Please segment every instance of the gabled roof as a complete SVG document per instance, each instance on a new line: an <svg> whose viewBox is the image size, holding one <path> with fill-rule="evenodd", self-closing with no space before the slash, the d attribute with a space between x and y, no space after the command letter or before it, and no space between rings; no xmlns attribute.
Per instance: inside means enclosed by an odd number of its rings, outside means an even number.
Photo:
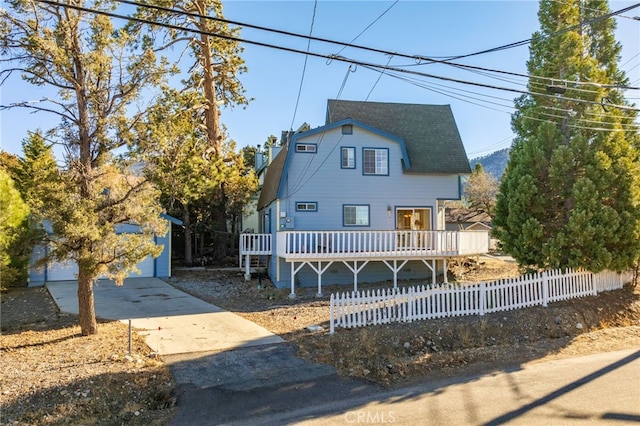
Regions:
<svg viewBox="0 0 640 426"><path fill-rule="evenodd" d="M257 206L258 211L262 209L268 205L276 199L279 186L284 168L285 160L287 156L288 146L284 146L272 161L267 168L263 184Z"/></svg>
<svg viewBox="0 0 640 426"><path fill-rule="evenodd" d="M334 100L328 100L326 122L331 123L350 118L403 139L411 162L411 167L404 170L409 173L460 174L470 174L471 172L467 156L458 131L451 109L449 105L430 105Z"/></svg>

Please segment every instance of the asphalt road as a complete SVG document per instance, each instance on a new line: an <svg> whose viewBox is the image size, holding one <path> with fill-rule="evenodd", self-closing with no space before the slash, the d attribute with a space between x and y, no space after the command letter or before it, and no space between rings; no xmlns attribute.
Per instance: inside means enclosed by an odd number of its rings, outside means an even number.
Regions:
<svg viewBox="0 0 640 426"><path fill-rule="evenodd" d="M365 386L358 392L352 392L358 386L352 383L351 393L346 391L337 378L323 381L316 394L302 391L282 394L277 413L265 405L262 417L255 412L249 417L244 415L247 402L242 394L226 395L225 404L210 415L208 424L267 425L348 425L371 424L416 425L579 425L587 424L610 425L640 424L640 349L600 354L527 365L513 371L503 371L481 376L463 378L435 383L426 383L408 388L391 391ZM244 394L248 399L261 394L256 388L254 393ZM332 386L334 380L336 385L334 393Z"/></svg>

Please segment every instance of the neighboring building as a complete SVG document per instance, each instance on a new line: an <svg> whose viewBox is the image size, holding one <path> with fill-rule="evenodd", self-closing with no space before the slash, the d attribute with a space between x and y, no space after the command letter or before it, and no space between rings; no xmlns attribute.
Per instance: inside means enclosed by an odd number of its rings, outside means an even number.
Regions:
<svg viewBox="0 0 640 426"><path fill-rule="evenodd" d="M485 212L474 209L466 208L446 208L445 212L446 230L491 230L491 217Z"/></svg>
<svg viewBox="0 0 640 426"><path fill-rule="evenodd" d="M490 233L492 228L491 221L491 217L485 212L474 209L466 208L447 208L445 211L445 215L446 229L453 231L460 230L458 231L467 230L486 231ZM497 245L497 239L489 237L489 250L495 250Z"/></svg>
<svg viewBox="0 0 640 426"><path fill-rule="evenodd" d="M446 267L446 260L456 256L486 252L486 232L446 232L443 201L461 199L460 177L471 173L466 154L450 106L328 100L326 125L314 129L293 133L268 166L257 207L260 217L258 235L241 236L240 256L260 255L269 257L268 274L277 287L291 286L292 295L296 285L317 287L320 295L322 284L339 284L382 281L387 280L429 278L433 281Z"/></svg>
<svg viewBox="0 0 640 426"><path fill-rule="evenodd" d="M41 268L35 268L35 263L46 255L47 247L36 247L33 252L29 272L29 286L41 286L48 282L63 281L73 281L77 279L78 267L76 263L72 261L51 263ZM155 236L154 239L157 245L163 245L163 250L159 257L155 258L149 256L136 266L140 270L140 274L132 274L131 277L158 277L162 278L171 276L171 230L168 230L165 236ZM118 233L138 233L140 228L136 225L129 225L125 224L118 227ZM165 214L161 215L171 224L182 225L182 221ZM45 223L45 229L49 228Z"/></svg>

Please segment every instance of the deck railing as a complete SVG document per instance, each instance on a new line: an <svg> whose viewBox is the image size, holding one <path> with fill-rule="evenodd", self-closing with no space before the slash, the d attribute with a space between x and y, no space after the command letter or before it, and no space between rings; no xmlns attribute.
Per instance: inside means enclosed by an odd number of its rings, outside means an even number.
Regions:
<svg viewBox="0 0 640 426"><path fill-rule="evenodd" d="M249 233L245 234L240 234L240 238L239 249L240 255L269 255L272 251L272 238L271 234L262 234Z"/></svg>
<svg viewBox="0 0 640 426"><path fill-rule="evenodd" d="M489 248L489 236L487 231L330 231L282 231L277 233L276 256L292 259L327 258L402 257L444 257L487 253Z"/></svg>

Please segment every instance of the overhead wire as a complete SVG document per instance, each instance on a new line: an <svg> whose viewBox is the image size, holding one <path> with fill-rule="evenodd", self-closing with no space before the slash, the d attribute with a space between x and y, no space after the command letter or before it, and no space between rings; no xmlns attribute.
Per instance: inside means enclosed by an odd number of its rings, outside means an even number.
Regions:
<svg viewBox="0 0 640 426"><path fill-rule="evenodd" d="M354 42L361 36L379 20L396 5L399 1L400 0L396 0L386 9L377 17L369 24L348 43L348 44L352 44ZM348 46L349 45L345 45L334 55L340 55Z"/></svg>
<svg viewBox="0 0 640 426"><path fill-rule="evenodd" d="M512 114L512 112L501 110L488 106L488 104L505 108L515 111L516 109L511 100L458 88L453 88L444 84L432 83L427 83L416 78L411 78L390 72L386 74L405 82L461 101L488 109L503 113ZM615 116L605 112L595 113L588 111L582 113L586 116L575 119L584 124L592 123L600 125L607 124L601 120ZM576 112L568 108L563 108L553 105L545 106L546 111L541 111L540 114L549 118L565 118L567 114L572 114ZM621 129L608 129L612 131L636 130L638 125L631 123L620 123ZM507 104L490 101L483 98L491 98L508 102ZM593 116L600 119L594 120L586 117ZM583 130L589 127L582 126ZM597 129L602 129L602 127L597 127ZM471 96L466 94L477 95ZM433 87L438 85L438 88ZM477 97L482 95L482 98Z"/></svg>
<svg viewBox="0 0 640 426"><path fill-rule="evenodd" d="M385 67L377 64L340 57L295 49L271 44L253 40L248 40L237 37L221 34L217 34L209 32L167 23L160 23L142 18L118 14L111 12L91 9L80 6L68 4L60 4L59 2L50 0L37 0L35 1L56 6L61 6L96 14L106 15L111 17L144 23L150 25L160 26L183 31L188 31L234 41L240 42L297 53L328 59L351 63L358 65L371 67L377 69L385 69ZM469 85L510 92L552 98L554 95L540 93L533 93L529 91L516 89L481 83L467 81L459 79L392 67L387 69L403 73ZM639 111L639 109L624 105L611 104L607 106L624 110ZM598 102L571 98L566 98L575 102L598 105Z"/></svg>
<svg viewBox="0 0 640 426"><path fill-rule="evenodd" d="M491 72L500 73L529 78L537 78L542 79L545 77L534 76L462 64L454 63L449 60L440 60L433 57L395 52L359 45L353 44L353 40L349 43L308 35L256 25L246 23L212 16L207 16L196 13L143 3L139 1L129 0L115 0L121 3L149 8L157 10L179 14L183 14L190 17L206 19L247 28L250 28L273 33L331 44L335 44L343 46L340 52L348 47L396 57L400 57L409 58L418 61L418 65L424 65L425 63L438 63L462 68L477 69ZM640 6L640 2L636 4L580 23L547 36L550 37L563 33L569 30L611 17ZM592 85L597 85L610 88L623 88L627 89L640 90L640 87L628 87L613 85L606 85L594 82L584 82L568 80L554 79L555 81L575 84ZM518 45L523 42L512 43L493 49L504 50L505 46ZM331 54L329 59L337 59L341 58L339 54ZM383 16L395 3L380 15L376 20ZM255 42L245 41L246 43L256 44ZM526 42L531 42L529 38ZM363 32L370 27L372 23ZM476 53L470 55L473 57Z"/></svg>
<svg viewBox="0 0 640 426"><path fill-rule="evenodd" d="M293 125L296 117L302 90L305 76L308 59L308 55L305 56L302 73L299 87L295 105L292 120L290 127L291 131L293 129ZM314 5L309 34L311 37L313 30L316 14L317 6L317 0L314 0ZM307 53L310 49L311 39L309 38L307 41Z"/></svg>

